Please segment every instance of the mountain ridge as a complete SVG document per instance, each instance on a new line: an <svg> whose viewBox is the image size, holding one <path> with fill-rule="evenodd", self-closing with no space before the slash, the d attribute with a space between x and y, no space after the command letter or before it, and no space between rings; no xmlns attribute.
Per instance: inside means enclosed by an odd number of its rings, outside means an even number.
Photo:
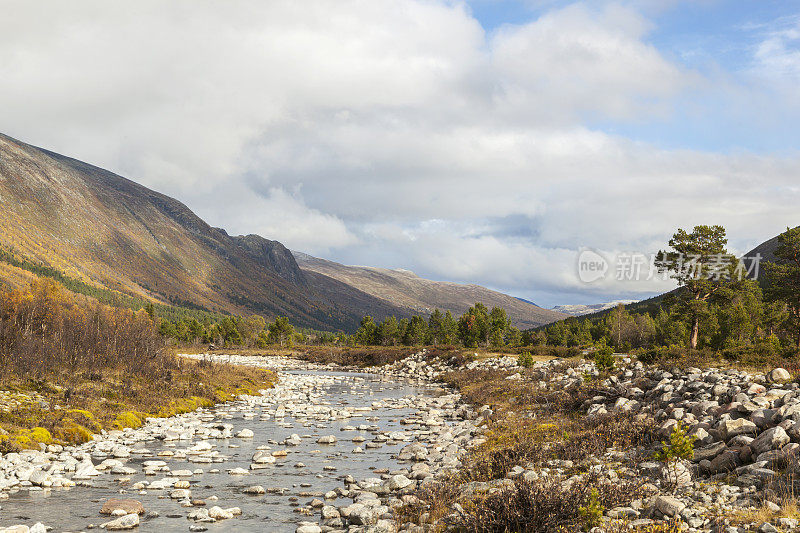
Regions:
<svg viewBox="0 0 800 533"><path fill-rule="evenodd" d="M84 283L167 304L180 302L217 312L289 316L297 325L319 329L354 331L362 316L369 314L379 320L391 315L407 317L422 310L406 303L418 301L419 295L405 295L396 290L387 297L376 295L356 285L304 267L282 243L255 234L231 236L224 229L211 226L180 201L99 167L0 134L0 246ZM398 270L388 277L378 268L371 272L390 284L398 277L414 276L433 291L490 291L477 285L466 286L420 279L408 271ZM556 319L532 305L520 316L525 324ZM0 267L0 277L17 284L25 277ZM452 311L460 313L481 299L475 299L466 306L462 300Z"/></svg>
<svg viewBox="0 0 800 533"><path fill-rule="evenodd" d="M292 251L301 269L307 272L316 272L346 283L376 297L395 302L418 313L428 314L437 308L443 311L449 310L455 314L460 314L476 302L481 302L490 307L496 306L504 308L513 325L522 329L527 329L568 317L564 314L539 307L527 301L474 284L467 284L428 280L407 269L392 269L368 266L345 265L330 260L318 258L302 252Z"/></svg>

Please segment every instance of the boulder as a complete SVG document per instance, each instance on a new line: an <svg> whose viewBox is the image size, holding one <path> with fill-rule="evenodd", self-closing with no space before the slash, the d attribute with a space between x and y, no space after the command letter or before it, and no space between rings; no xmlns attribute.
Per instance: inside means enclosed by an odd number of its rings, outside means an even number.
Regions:
<svg viewBox="0 0 800 533"><path fill-rule="evenodd" d="M138 527L140 522L139 515L135 513L131 513L101 525L100 527L110 531L126 530Z"/></svg>
<svg viewBox="0 0 800 533"><path fill-rule="evenodd" d="M749 434L753 435L758 433L758 428L756 424L744 418L738 419L728 419L722 421L719 427L722 437L726 441L739 435Z"/></svg>
<svg viewBox="0 0 800 533"><path fill-rule="evenodd" d="M391 477L387 480L386 485L388 489L394 491L401 490L413 484L414 482L408 479L406 476L398 474Z"/></svg>
<svg viewBox="0 0 800 533"><path fill-rule="evenodd" d="M790 441L790 438L782 427L774 427L763 432L750 444L751 448L755 451L756 455L766 452L766 451L779 449Z"/></svg>
<svg viewBox="0 0 800 533"><path fill-rule="evenodd" d="M776 383L784 383L791 380L792 378L791 374L787 370L783 368L775 368L768 374L768 378L771 382Z"/></svg>
<svg viewBox="0 0 800 533"><path fill-rule="evenodd" d="M362 504L355 503L345 508L346 515L350 523L356 525L371 525L376 523L377 517L372 509Z"/></svg>
<svg viewBox="0 0 800 533"><path fill-rule="evenodd" d="M654 503L655 508L665 516L672 517L678 514L686 507L685 504L676 498L668 495L658 495Z"/></svg>
<svg viewBox="0 0 800 533"><path fill-rule="evenodd" d="M106 501L103 505L99 513L105 515L110 515L114 514L114 511L123 511L127 514L134 514L141 515L145 513L145 510L141 502L133 499L119 499L113 498Z"/></svg>

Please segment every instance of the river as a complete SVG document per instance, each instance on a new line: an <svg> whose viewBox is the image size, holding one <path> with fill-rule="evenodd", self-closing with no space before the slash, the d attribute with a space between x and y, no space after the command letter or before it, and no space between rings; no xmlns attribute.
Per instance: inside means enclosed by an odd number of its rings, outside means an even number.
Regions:
<svg viewBox="0 0 800 533"><path fill-rule="evenodd" d="M392 457L413 437L412 426L400 422L415 413L414 399L435 395L439 388L387 380L368 374L296 370L281 373L281 384L259 404L245 401L228 402L210 409L203 422L233 424L234 435L245 428L253 431L253 438L206 439L217 453L226 458L224 462L204 463L190 462L183 453L203 439L130 442L131 457L122 461L136 472L129 475L104 473L93 478L89 484L68 489L19 490L1 502L0 527L23 523L41 522L57 531L80 531L109 520L98 513L107 498L130 498L140 501L146 510L138 530L144 532L199 531L294 532L299 521L317 521L316 517L301 513L315 497L324 500L323 494L343 486L342 478L348 474L357 480L379 477L402 466ZM189 480L193 500L205 500L206 506L239 507L243 514L231 519L211 523L190 521L188 502L169 498L170 490L131 489L138 482L150 483L181 470L195 471L192 476L179 478ZM265 469L250 470L251 459L259 447L268 451L287 450L287 455ZM154 475L145 475L143 462L165 460L166 468ZM247 495L242 490L255 485L263 486L268 492L262 495ZM293 434L301 437L297 446L284 446L284 440ZM336 444L318 444L317 439L332 434L337 438ZM238 468L247 470L247 475L231 475L227 471ZM97 464L108 456L93 453L93 462ZM285 417L275 416L279 406L285 407Z"/></svg>

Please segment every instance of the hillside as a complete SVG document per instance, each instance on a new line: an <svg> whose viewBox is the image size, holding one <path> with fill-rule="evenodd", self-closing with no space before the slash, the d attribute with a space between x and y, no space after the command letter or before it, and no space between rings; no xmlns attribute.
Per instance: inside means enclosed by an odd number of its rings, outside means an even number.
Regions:
<svg viewBox="0 0 800 533"><path fill-rule="evenodd" d="M505 307L516 324L524 328L556 320L562 315L475 285L462 285L424 280L406 272L363 268L360 275L343 275L332 263L305 256L302 269L290 251L279 242L255 235L231 236L223 229L211 227L182 203L118 175L83 162L0 135L0 283L19 288L31 279L33 271L68 281L86 292L112 290L124 302L152 301L157 303L216 312L243 314L257 313L270 317L286 315L297 325L326 330L354 331L362 317L368 314L379 320L393 314L399 317L428 312L437 307L459 313L477 301Z"/></svg>
<svg viewBox="0 0 800 533"><path fill-rule="evenodd" d="M55 269L92 286L103 287L159 302L233 313L260 313L268 316L287 315L297 324L321 329L353 329L366 312L381 317L391 314L407 315L410 311L319 276L309 281L283 244L256 236L230 237L224 230L211 227L180 202L100 168L0 135L0 247L14 255ZM0 275L9 285L17 285L28 277L4 263Z"/></svg>
<svg viewBox="0 0 800 533"><path fill-rule="evenodd" d="M411 309L416 313L427 314L436 309L449 310L458 316L476 302L481 302L490 307L497 306L504 308L515 326L524 329L535 327L558 320L568 315L542 308L523 300L476 285L434 281L422 278L407 270L395 270L358 266L348 266L315 257L299 252L293 252L300 267L307 275L324 275L356 288L377 298L393 302L403 307Z"/></svg>
<svg viewBox="0 0 800 533"><path fill-rule="evenodd" d="M759 255L761 256L760 263L770 262L774 262L778 259L775 256L775 252L780 244L779 239L780 235L776 235L760 244L745 254L744 258L753 258ZM745 261L749 268L750 262L748 261ZM760 270L760 274L763 274L763 270Z"/></svg>

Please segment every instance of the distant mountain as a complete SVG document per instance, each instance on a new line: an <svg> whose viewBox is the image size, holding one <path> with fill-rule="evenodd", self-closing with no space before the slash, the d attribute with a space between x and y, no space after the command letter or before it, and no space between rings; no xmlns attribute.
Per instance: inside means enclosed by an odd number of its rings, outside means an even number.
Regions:
<svg viewBox="0 0 800 533"><path fill-rule="evenodd" d="M313 273L330 277L375 297L412 310L416 313L427 314L435 309L448 310L457 315L462 313L476 302L481 302L489 307L498 306L505 309L513 324L522 329L527 329L556 321L567 316L554 310L544 309L524 300L476 285L434 281L422 278L410 271L400 269L396 270L361 266L347 266L335 262L317 258L301 252L293 252L300 268L308 275Z"/></svg>
<svg viewBox="0 0 800 533"><path fill-rule="evenodd" d="M552 308L555 311L572 316L579 316L594 313L615 307L620 304L625 305L636 303L638 300L619 300L611 302L585 305L580 304L566 305L559 305Z"/></svg>
<svg viewBox="0 0 800 533"><path fill-rule="evenodd" d="M511 316L518 324L545 323L561 317L558 313L526 305L509 296L472 285L440 284L411 276L421 281L390 291L380 291L356 276L349 282L340 275L331 276L321 268L309 268L310 258L299 266L294 254L279 242L255 235L231 236L223 229L211 227L182 203L101 168L0 135L0 283L18 286L30 280L35 270L48 269L90 287L164 304L238 314L258 313L270 317L286 315L297 325L328 330L354 331L363 316L368 314L379 320L392 314L403 318L438 306L459 312L478 300L494 306L506 301ZM19 268L20 261L37 268Z"/></svg>

